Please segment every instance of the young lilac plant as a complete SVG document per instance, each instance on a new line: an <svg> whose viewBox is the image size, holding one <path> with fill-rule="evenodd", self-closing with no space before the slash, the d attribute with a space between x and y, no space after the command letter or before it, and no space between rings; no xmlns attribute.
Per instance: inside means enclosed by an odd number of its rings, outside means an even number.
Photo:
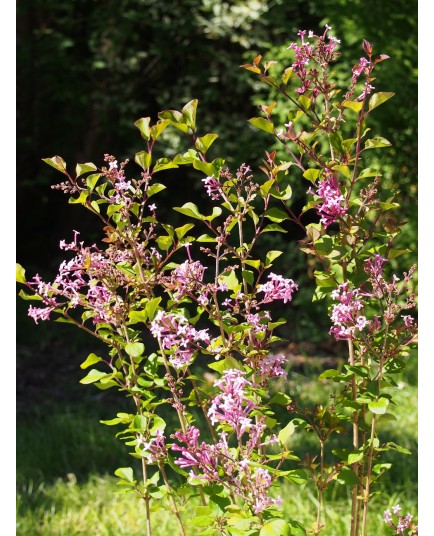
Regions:
<svg viewBox="0 0 434 536"><path fill-rule="evenodd" d="M405 252L392 246L400 231L400 225L387 215L398 208L394 192L381 189L381 174L376 168L362 167L362 161L371 150L390 146L390 142L382 137L367 138L366 120L370 113L393 96L390 92L373 93L373 71L380 62L388 59L388 55L373 56L373 47L367 40L363 40L364 55L353 67L350 85L343 98L330 77L330 64L337 60L339 40L330 35L331 27L327 26L322 36L300 30L301 43L292 43L289 48L295 52L295 62L283 71L280 84L277 76L268 74L273 62L267 62L261 67L262 56L257 56L251 64L242 66L257 74L261 80L274 89L292 108L283 129L275 126L272 116L278 107L276 103L260 106L265 117L250 119L252 124L272 135L291 160L277 164L274 157L268 165L268 170L299 169L312 186L308 190L308 201L302 213L296 216L289 206L282 206L289 218L306 232L307 238L301 242L301 249L317 261L315 299L332 298L330 334L338 341L348 341L348 363L345 374L334 370L324 372L320 377L342 384L342 389L334 398L332 408L315 411L310 417L301 411L299 415L305 427L317 433L321 452L318 477L314 479L318 490L318 511L315 535L321 531L321 513L324 489L330 482L323 459L324 441L329 436L324 429L326 420L328 432L342 429L336 423L336 417L342 426L347 419L348 408L352 408L352 449L340 460L341 472L352 485L351 536L367 534L367 512L373 486L387 467L377 459L390 448L409 453L395 444L381 444L377 434L378 422L387 412L393 396L386 385L396 385L392 375L404 369L408 346L415 340L417 327L415 318L405 312L415 307L412 278L415 266L405 273L401 281L396 274L389 281L384 273L390 260ZM312 209L317 213L319 223L305 225L303 215ZM315 474L315 463L306 466ZM348 124L356 125L353 132L349 131ZM328 140L325 151L323 140ZM291 89L295 74L295 87Z"/></svg>
<svg viewBox="0 0 434 536"><path fill-rule="evenodd" d="M35 322L60 318L89 333L107 346L106 356L89 355L81 368L93 367L82 382L102 389L117 388L132 400L134 414L119 413L104 424L124 427L117 435L123 438L141 464L142 477L137 480L131 467L117 469L122 487L135 491L146 503L146 535L152 535L151 507L154 496L168 499L182 535L187 534L188 526L197 524L208 534L271 534L306 533L297 521L282 518L278 485L282 482L306 483L310 475L319 495L313 534L323 530L324 491L332 481L349 481L352 496L350 536L367 535L369 498L386 465L381 463L382 452L392 449L406 451L393 443L380 443L377 424L388 411L393 397L393 375L404 369L406 349L416 337L416 319L406 312L416 306L412 288L413 266L402 278L386 273L391 260L400 253L392 246L400 225L392 229L385 214L398 208L390 192L381 192L379 171L360 167L365 151L390 145L384 138L366 139L365 118L394 94L373 92L372 70L386 55L374 59L371 45L364 41L365 56L354 66L348 91L342 101L329 74L329 65L337 59L339 40L329 35L329 26L322 35L300 31L301 44L290 44L295 59L278 81L267 72L276 62L267 62L262 70L260 55L245 67L279 92L287 102L289 122L277 128L271 118L277 103L260 106L265 116L251 119L249 123L272 134L291 160L279 162L277 150L266 152L258 172L244 163L233 173L220 157L209 162L206 155L217 134L198 135L196 124L197 100L190 101L180 110L164 110L154 125L148 117L135 122L146 145L134 158L141 170L126 175L128 160L119 164L113 155L105 155L101 169L92 163L78 164L74 176L58 155L44 160L66 177L56 188L70 196L70 203L80 204L100 219L105 235L101 242L87 247L76 230L71 244L62 240L59 247L75 256L61 264L53 283L44 282L37 274L28 282L23 268L17 264L17 280L27 288L20 296L40 303L28 309ZM330 298L330 336L349 345L346 371L328 370L319 377L339 384L331 406L302 409L283 391L272 396L272 381L287 377L285 356L271 352L273 344L281 341L273 332L284 320L273 321L270 306L277 301L288 307L299 287L292 279L274 271L273 264L283 251L273 250L261 254L261 238L266 232L285 232L284 223L293 220L307 235L300 248L317 260L315 299ZM173 209L186 219L176 228L161 219L155 197L168 186L156 181L157 173L187 165L204 174L203 189L213 208L205 215L192 201ZM169 125L185 133L193 147L183 154L155 159L154 145ZM308 455L303 463L287 448L294 426L314 431L320 443L319 462ZM290 166L312 183L304 211L296 216L290 205L291 187L288 181ZM332 434L350 429L352 438L340 460L330 467L325 464L325 445ZM187 522L182 515L185 482L200 501L196 517ZM319 223L304 224L307 211L314 213ZM353 136L345 140L342 131L355 124ZM177 415L177 425L169 424L168 413Z"/></svg>

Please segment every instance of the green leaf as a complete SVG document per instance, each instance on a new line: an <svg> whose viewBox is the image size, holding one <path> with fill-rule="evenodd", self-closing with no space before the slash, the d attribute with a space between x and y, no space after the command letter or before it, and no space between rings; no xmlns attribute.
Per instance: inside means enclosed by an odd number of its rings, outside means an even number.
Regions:
<svg viewBox="0 0 434 536"><path fill-rule="evenodd" d="M166 251L169 249L173 242L173 239L169 236L159 236L156 240L157 243L159 248L164 251Z"/></svg>
<svg viewBox="0 0 434 536"><path fill-rule="evenodd" d="M216 169L213 163L205 162L202 161L198 159L194 159L193 162L193 167L198 170L201 171L208 176L214 176L218 174Z"/></svg>
<svg viewBox="0 0 434 536"><path fill-rule="evenodd" d="M285 478L289 480L291 482L297 485L301 485L305 484L308 480L307 476L305 471L301 469L295 469L287 472L289 473L285 475Z"/></svg>
<svg viewBox="0 0 434 536"><path fill-rule="evenodd" d="M212 214L209 216L202 216L202 220L207 221L211 221L222 214L222 210L219 206L215 206L214 208L213 206Z"/></svg>
<svg viewBox="0 0 434 536"><path fill-rule="evenodd" d="M101 358L95 355L97 354L91 353L87 358L80 366L81 369L85 369L94 364L103 360Z"/></svg>
<svg viewBox="0 0 434 536"><path fill-rule="evenodd" d="M136 153L134 161L144 169L142 170L147 170L151 166L152 158L151 154L144 151L143 151Z"/></svg>
<svg viewBox="0 0 434 536"><path fill-rule="evenodd" d="M351 172L348 166L344 165L337 165L332 168L332 169L337 171L344 175L347 178L351 178Z"/></svg>
<svg viewBox="0 0 434 536"><path fill-rule="evenodd" d="M262 233L269 232L276 232L287 233L287 230L284 229L276 223L272 224L270 224L265 227L262 231Z"/></svg>
<svg viewBox="0 0 434 536"><path fill-rule="evenodd" d="M380 172L377 170L373 168L368 167L368 168L363 169L359 175L359 179L363 178L372 177L376 177L376 176L380 177L382 176Z"/></svg>
<svg viewBox="0 0 434 536"><path fill-rule="evenodd" d="M284 253L282 251L274 250L270 250L266 255L266 263L265 261L266 266L272 265L271 264L272 262L281 255Z"/></svg>
<svg viewBox="0 0 434 536"><path fill-rule="evenodd" d="M66 163L65 162L61 157L56 155L50 158L45 158L41 160L43 161L52 167L66 175L67 175L66 167Z"/></svg>
<svg viewBox="0 0 434 536"><path fill-rule="evenodd" d="M239 361L232 357L228 355L224 360L218 361L214 363L209 364L208 367L220 373L221 375L225 371L231 369L243 370L243 366Z"/></svg>
<svg viewBox="0 0 434 536"><path fill-rule="evenodd" d="M366 140L365 145L365 149L371 149L387 147L391 146L391 143L386 139L382 137L377 137L370 139Z"/></svg>
<svg viewBox="0 0 434 536"><path fill-rule="evenodd" d="M302 525L298 522L293 520L287 520L288 524L290 525L291 531L291 536L306 536L306 531Z"/></svg>
<svg viewBox="0 0 434 536"><path fill-rule="evenodd" d="M293 71L293 67L289 67L284 70L284 71L281 78L284 85L288 85L287 84L292 75Z"/></svg>
<svg viewBox="0 0 434 536"><path fill-rule="evenodd" d="M274 125L272 122L265 119L261 117L256 117L248 120L248 122L257 128L271 134L274 134Z"/></svg>
<svg viewBox="0 0 434 536"><path fill-rule="evenodd" d="M254 279L254 275L252 271L250 270L243 270L242 272L242 276L245 281L250 285L253 285Z"/></svg>
<svg viewBox="0 0 434 536"><path fill-rule="evenodd" d="M145 117L137 120L134 124L140 131L141 137L149 141L151 132L150 127L150 117Z"/></svg>
<svg viewBox="0 0 434 536"><path fill-rule="evenodd" d="M203 153L207 153L206 152L213 143L218 137L218 134L209 133L201 137L197 138L195 142L195 146L197 150Z"/></svg>
<svg viewBox="0 0 434 536"><path fill-rule="evenodd" d="M378 93L373 94L369 101L369 110L372 110L379 106L391 98L396 94L392 92L380 92Z"/></svg>
<svg viewBox="0 0 434 536"><path fill-rule="evenodd" d="M197 207L194 203L188 202L181 207L174 207L173 210L174 210L188 216L201 220L203 219L203 217L200 213Z"/></svg>
<svg viewBox="0 0 434 536"><path fill-rule="evenodd" d="M304 110L308 110L310 107L312 102L310 98L304 95L301 95L298 99L298 101L300 104L304 109Z"/></svg>
<svg viewBox="0 0 434 536"><path fill-rule="evenodd" d="M387 408L389 404L389 400L386 398L381 397L376 401L372 401L368 403L368 407L371 412L380 415L385 414L387 410Z"/></svg>
<svg viewBox="0 0 434 536"><path fill-rule="evenodd" d="M344 107L350 109L355 112L360 112L363 106L363 103L358 101L353 101L347 100L342 103Z"/></svg>
<svg viewBox="0 0 434 536"><path fill-rule="evenodd" d="M160 417L156 415L154 415L152 422L152 426L149 431L153 435L155 435L157 431L163 431L166 427L166 422Z"/></svg>
<svg viewBox="0 0 434 536"><path fill-rule="evenodd" d="M142 355L145 349L145 347L143 343L137 342L135 343L128 343L125 345L125 349L126 353L132 357L138 357Z"/></svg>
<svg viewBox="0 0 434 536"><path fill-rule="evenodd" d="M363 452L361 452L356 451L348 454L347 464L351 465L355 463L363 460Z"/></svg>
<svg viewBox="0 0 434 536"><path fill-rule="evenodd" d="M291 536L292 533L290 525L283 519L273 519L269 521L263 525L260 531L259 536Z"/></svg>
<svg viewBox="0 0 434 536"><path fill-rule="evenodd" d="M198 242L216 242L216 238L211 236L207 234L202 234L195 240Z"/></svg>
<svg viewBox="0 0 434 536"><path fill-rule="evenodd" d="M318 177L320 172L318 169L310 168L311 169L307 169L303 174L303 177L312 182L314 184Z"/></svg>
<svg viewBox="0 0 434 536"><path fill-rule="evenodd" d="M77 177L79 177L85 173L92 171L96 171L97 169L96 165L90 162L89 163L79 164L76 165L76 173Z"/></svg>
<svg viewBox="0 0 434 536"><path fill-rule="evenodd" d="M292 400L287 394L278 392L274 395L269 402L269 404L276 404L284 406L289 405L292 401Z"/></svg>
<svg viewBox="0 0 434 536"><path fill-rule="evenodd" d="M247 259L249 260L245 260L244 263L258 270L260 268L261 262L260 260L252 259Z"/></svg>
<svg viewBox="0 0 434 536"><path fill-rule="evenodd" d="M182 114L185 120L186 125L195 130L196 124L196 113L198 102L197 98L187 103L182 109Z"/></svg>
<svg viewBox="0 0 434 536"><path fill-rule="evenodd" d="M114 474L122 479L127 481L129 482L133 482L134 480L133 473L133 469L130 467L123 467L115 470Z"/></svg>
<svg viewBox="0 0 434 536"><path fill-rule="evenodd" d="M20 264L16 263L16 282L21 283L26 283L25 272L25 270Z"/></svg>
<svg viewBox="0 0 434 536"><path fill-rule="evenodd" d="M286 445L288 445L290 437L294 434L295 430L295 426L293 422L291 421L278 433L278 438L281 444Z"/></svg>
<svg viewBox="0 0 434 536"><path fill-rule="evenodd" d="M151 127L151 137L154 141L160 136L167 126L168 126L169 122L168 120L159 120L156 124Z"/></svg>
<svg viewBox="0 0 434 536"><path fill-rule="evenodd" d="M274 222L279 223L288 219L286 213L281 210L277 208L273 207L273 208L268 209L264 215L265 215L265 217Z"/></svg>
<svg viewBox="0 0 434 536"><path fill-rule="evenodd" d="M340 471L338 475L335 476L336 480L342 484L346 485L351 486L360 482L359 479L355 473L351 468L347 467L343 467Z"/></svg>
<svg viewBox="0 0 434 536"><path fill-rule="evenodd" d="M147 194L148 199L152 196L165 189L166 189L166 186L160 183L155 183L151 185L150 185L146 191L146 196Z"/></svg>
<svg viewBox="0 0 434 536"><path fill-rule="evenodd" d="M92 174L86 177L86 184L88 188L93 189L96 185L101 175L100 173L96 174Z"/></svg>
<svg viewBox="0 0 434 536"><path fill-rule="evenodd" d="M193 228L194 228L194 224L189 223L175 229L176 234L178 238L179 239L183 238L188 231Z"/></svg>
<svg viewBox="0 0 434 536"><path fill-rule="evenodd" d="M239 286L239 282L236 275L234 270L230 270L232 271L224 273L218 276L218 280L221 284L221 282L227 283L226 284L229 290L233 290L237 288Z"/></svg>
<svg viewBox="0 0 434 536"><path fill-rule="evenodd" d="M332 379L340 374L337 370L333 369L328 369L330 370L326 370L319 375L318 378L320 380Z"/></svg>
<svg viewBox="0 0 434 536"><path fill-rule="evenodd" d="M80 383L85 384L91 384L99 381L103 378L110 376L106 373L102 372L95 369L92 369L84 378L80 380Z"/></svg>
<svg viewBox="0 0 434 536"><path fill-rule="evenodd" d="M85 191L82 191L79 196L78 198L69 198L68 203L71 204L86 204L86 201L89 196L89 192Z"/></svg>
<svg viewBox="0 0 434 536"><path fill-rule="evenodd" d="M185 123L185 119L182 113L176 110L166 110L159 113L158 116L161 119L170 121L170 123L178 129L185 133L188 133L189 129L188 125Z"/></svg>
<svg viewBox="0 0 434 536"><path fill-rule="evenodd" d="M154 173L169 169L176 168L180 167L170 159L166 157L157 160L153 169Z"/></svg>
<svg viewBox="0 0 434 536"><path fill-rule="evenodd" d="M31 295L27 294L24 290L20 290L18 296L24 300L27 301L42 301L43 299L41 296L37 295Z"/></svg>
<svg viewBox="0 0 434 536"><path fill-rule="evenodd" d="M151 321L154 319L156 311L160 302L161 302L162 297L157 297L152 299L147 303L145 308L149 321Z"/></svg>

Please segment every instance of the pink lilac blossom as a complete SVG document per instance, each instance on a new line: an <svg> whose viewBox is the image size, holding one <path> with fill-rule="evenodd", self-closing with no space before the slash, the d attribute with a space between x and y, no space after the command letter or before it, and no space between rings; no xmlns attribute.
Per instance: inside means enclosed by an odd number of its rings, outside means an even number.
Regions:
<svg viewBox="0 0 434 536"><path fill-rule="evenodd" d="M251 472L250 467L250 454L254 447L258 447L258 439L249 439L244 455L239 458L234 449L229 447L226 432L219 432L219 441L212 446L204 442L199 443L200 431L194 426L190 426L184 431L179 431L170 437L186 445L173 444L171 448L182 456L174 462L182 468L195 467L196 469L190 473L191 477L198 478L210 483L215 482L220 483L233 490L235 494L251 505L256 513L261 512L271 505L279 506L282 501L280 497L273 499L266 495L273 482L273 478L267 469L260 467ZM265 425L254 426L256 438L260 437ZM262 444L264 445L278 440L274 436L270 441Z"/></svg>
<svg viewBox="0 0 434 536"><path fill-rule="evenodd" d="M264 292L264 297L261 303L268 303L275 300L282 300L286 303L292 300L292 298L294 291L298 290L298 285L291 279L285 279L283 276L272 273L268 275L269 282L258 286L258 292Z"/></svg>
<svg viewBox="0 0 434 536"><path fill-rule="evenodd" d="M171 355L169 358L170 363L177 369L189 364L201 342L203 342L208 345L210 341L208 330L197 330L190 325L188 321L184 316L165 312L160 310L152 322L150 329L153 336L161 340L162 349L170 351Z"/></svg>
<svg viewBox="0 0 434 536"><path fill-rule="evenodd" d="M331 317L334 325L330 330L330 334L334 335L336 340L351 340L355 338L355 331L364 329L370 322L364 315L360 314L363 308L363 302L362 302L359 289L350 290L347 282L340 285L337 289L332 292L331 297L335 300L341 302L333 306Z"/></svg>
<svg viewBox="0 0 434 536"><path fill-rule="evenodd" d="M271 316L268 311L264 311L260 313L250 313L246 314L246 320L252 327L252 332L257 333L262 332L267 329L267 321L271 321Z"/></svg>
<svg viewBox="0 0 434 536"><path fill-rule="evenodd" d="M222 192L222 187L220 183L215 177L211 176L201 180L204 184L208 194L211 198L213 200L219 200L220 197Z"/></svg>
<svg viewBox="0 0 434 536"><path fill-rule="evenodd" d="M316 45L305 40L306 30L301 30L297 33L301 38L301 46L294 42L289 46L295 53L295 61L292 65L293 72L299 78L302 83L301 87L295 90L298 94L304 94L308 88L312 88L312 97L315 98L319 94L318 79L317 81L318 71L313 68L309 74L307 71L307 67L310 61L320 66L324 65L335 59L336 55L335 49L340 42L340 40L332 36L327 36L328 31L332 28L326 24L325 30L322 36L317 36L310 30L307 38L316 40ZM310 73L312 80L307 77ZM325 39L328 38L328 43Z"/></svg>
<svg viewBox="0 0 434 536"><path fill-rule="evenodd" d="M144 441L143 437L140 443L142 447L142 454L149 463L154 463L166 458L167 456L167 452L164 433L160 430L157 429L156 436L152 438L148 441Z"/></svg>
<svg viewBox="0 0 434 536"><path fill-rule="evenodd" d="M405 328L408 329L414 326L415 321L413 317L409 315L402 315L402 316L404 323Z"/></svg>
<svg viewBox="0 0 434 536"><path fill-rule="evenodd" d="M383 265L387 262L387 259L378 254L375 254L374 257L365 261L365 272L376 279L382 278L383 269Z"/></svg>
<svg viewBox="0 0 434 536"><path fill-rule="evenodd" d="M286 377L287 373L282 367L288 361L286 357L282 355L272 355L267 357L260 360L259 365L260 374L263 379L275 378L282 377Z"/></svg>
<svg viewBox="0 0 434 536"><path fill-rule="evenodd" d="M272 483L272 479L270 474L265 468L257 468L253 474L251 479L252 489L252 493L254 496L254 509L255 513L261 512L269 506L273 504L280 506L282 502L280 496L276 499L272 499L266 495Z"/></svg>
<svg viewBox="0 0 434 536"><path fill-rule="evenodd" d="M178 301L188 293L200 287L203 280L206 267L205 267L198 261L193 262L186 260L186 261L173 270L171 276L171 284L176 290L173 297Z"/></svg>
<svg viewBox="0 0 434 536"><path fill-rule="evenodd" d="M206 480L210 482L218 480L218 459L215 452L219 445L212 446L202 442L200 445L198 439L201 432L194 426L189 426L185 432L178 431L171 437L187 445L183 446L174 443L170 449L181 453L181 457L176 460L174 463L184 469L190 467L198 467L202 472Z"/></svg>
<svg viewBox="0 0 434 536"><path fill-rule="evenodd" d="M308 193L313 193L324 200L317 207L317 211L321 218L321 222L326 227L337 221L341 217L346 214L348 207L347 203L340 189L337 174L326 168L324 171L323 179L319 182L316 192L314 192L309 188Z"/></svg>
<svg viewBox="0 0 434 536"><path fill-rule="evenodd" d="M409 513L405 516L399 516L401 508L398 504L392 508L394 515L398 516L397 525L393 521L392 513L388 510L384 511L384 522L390 527L395 530L395 534L405 534L405 530L410 532L406 533L410 536L418 535L418 527L413 521L413 516Z"/></svg>
<svg viewBox="0 0 434 536"><path fill-rule="evenodd" d="M360 101L364 99L366 96L370 94L373 89L375 89L375 87L369 84L367 84L360 95L354 100L359 101Z"/></svg>
<svg viewBox="0 0 434 536"><path fill-rule="evenodd" d="M119 325L123 316L124 308L124 303L120 296L111 291L107 286L101 283L90 287L86 297L90 306L94 309L94 315L93 319L94 323L107 323L115 325Z"/></svg>
<svg viewBox="0 0 434 536"><path fill-rule="evenodd" d="M231 425L239 439L244 432L248 430L252 424L252 419L248 416L256 406L255 402L247 397L246 388L253 386L245 377L245 372L235 369L228 369L223 375L220 380L215 381L215 385L221 390L221 394L218 394L213 400L208 412L212 425L218 422Z"/></svg>

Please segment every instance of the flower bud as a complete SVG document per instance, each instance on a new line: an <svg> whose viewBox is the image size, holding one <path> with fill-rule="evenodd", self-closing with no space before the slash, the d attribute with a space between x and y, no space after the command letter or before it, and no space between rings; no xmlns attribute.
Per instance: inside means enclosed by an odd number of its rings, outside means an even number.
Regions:
<svg viewBox="0 0 434 536"><path fill-rule="evenodd" d="M371 55L373 51L373 47L372 44L367 41L368 40L363 39L363 48L366 53L366 54Z"/></svg>

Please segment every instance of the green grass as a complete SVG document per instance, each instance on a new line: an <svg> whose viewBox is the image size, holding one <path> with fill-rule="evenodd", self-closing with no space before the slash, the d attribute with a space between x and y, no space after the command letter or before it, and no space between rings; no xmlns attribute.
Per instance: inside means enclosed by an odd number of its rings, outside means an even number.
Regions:
<svg viewBox="0 0 434 536"><path fill-rule="evenodd" d="M145 511L143 502L133 494L120 494L113 472L119 466L137 466L121 442L114 437L116 429L99 424L99 419L111 418L120 408L105 400L94 399L91 403L84 401L63 410L50 412L50 405L44 405L44 410L33 409L30 413L18 416L17 427L17 536L72 536L76 535L99 536L143 535L145 531ZM386 473L380 492L371 501L368 532L369 536L385 536L392 533L382 521L383 511L398 502L404 510L417 514L417 393L413 366L400 381L401 389L394 395L398 404L395 410L397 420L386 422L380 428L380 439L394 441L412 451L411 456L387 452L387 460L393 463L392 470ZM311 526L316 517L316 495L312 487L284 484L278 491L284 500L283 507L285 517L297 520L305 527ZM325 516L326 526L323 536L346 536L349 532L349 510L348 489L333 483L328 490ZM315 377L290 374L291 381L281 387L287 392L307 404L318 401L319 391ZM179 532L173 515L165 502L155 501L152 517L155 536L177 536ZM290 448L302 458L307 451L315 455L317 447L313 436L297 431L292 437ZM187 502L181 514L187 523L194 515L195 499ZM187 536L197 536L203 529L187 526ZM345 439L337 436L334 441L341 442ZM120 394L119 402L124 403Z"/></svg>

